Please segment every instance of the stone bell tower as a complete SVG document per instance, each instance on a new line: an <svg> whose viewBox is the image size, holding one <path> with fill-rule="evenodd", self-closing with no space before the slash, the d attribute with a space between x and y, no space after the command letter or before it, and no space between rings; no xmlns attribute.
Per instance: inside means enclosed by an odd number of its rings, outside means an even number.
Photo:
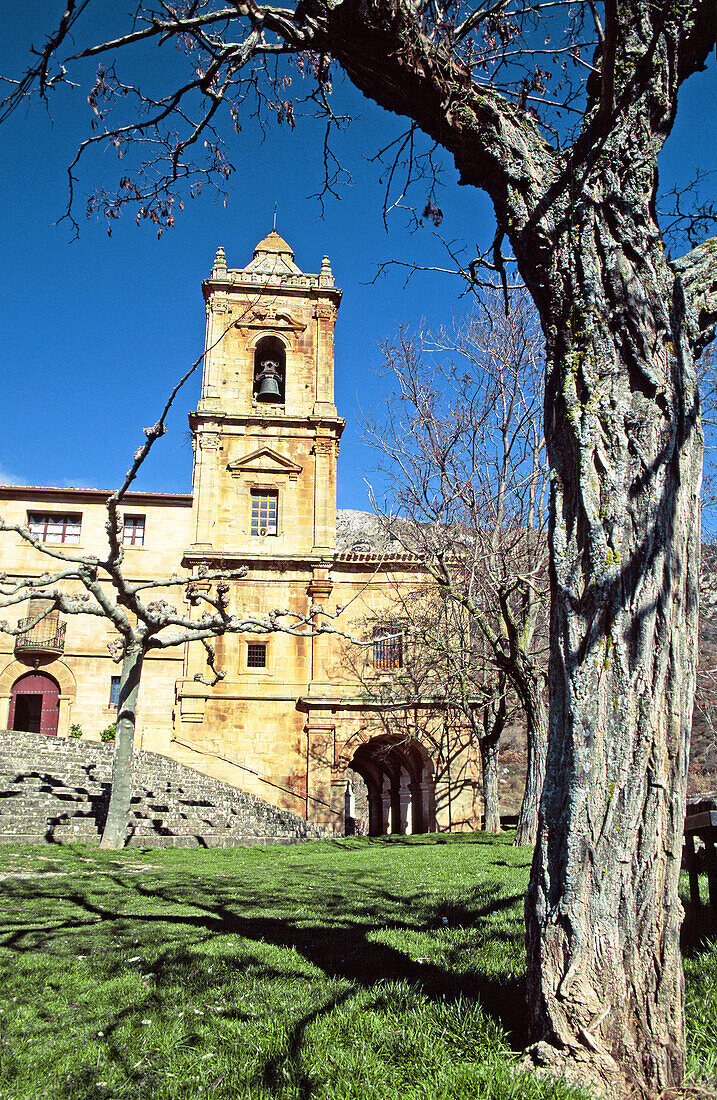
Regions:
<svg viewBox="0 0 717 1100"><path fill-rule="evenodd" d="M195 444L191 557L303 559L312 562L329 559L335 550L336 504L336 470L339 439L344 426L334 404L334 326L342 292L335 287L328 257L324 257L319 274L304 274L295 263L292 249L274 230L255 247L253 260L244 268L228 269L223 248L218 249L210 277L203 285L207 313L206 348L201 397L196 411L189 416Z"/></svg>

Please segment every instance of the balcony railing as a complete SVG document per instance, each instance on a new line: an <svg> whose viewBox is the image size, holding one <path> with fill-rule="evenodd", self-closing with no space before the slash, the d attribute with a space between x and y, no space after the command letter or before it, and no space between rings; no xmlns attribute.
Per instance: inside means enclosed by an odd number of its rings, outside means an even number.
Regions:
<svg viewBox="0 0 717 1100"><path fill-rule="evenodd" d="M64 652L66 623L49 616L16 637L15 642L15 651L23 653L36 652L43 652L60 653ZM18 625L21 631L33 622L33 618L26 618L19 621Z"/></svg>

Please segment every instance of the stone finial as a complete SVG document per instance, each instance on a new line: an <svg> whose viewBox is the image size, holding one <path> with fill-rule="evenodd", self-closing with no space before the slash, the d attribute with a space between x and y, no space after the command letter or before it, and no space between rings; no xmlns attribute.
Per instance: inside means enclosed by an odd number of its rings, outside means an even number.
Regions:
<svg viewBox="0 0 717 1100"><path fill-rule="evenodd" d="M326 282L333 282L333 276L329 258L327 255L324 255L322 261L320 272L319 274L321 279L326 280Z"/></svg>
<svg viewBox="0 0 717 1100"><path fill-rule="evenodd" d="M212 278L221 278L226 276L227 271L227 267L224 249L220 244L217 251L212 270Z"/></svg>

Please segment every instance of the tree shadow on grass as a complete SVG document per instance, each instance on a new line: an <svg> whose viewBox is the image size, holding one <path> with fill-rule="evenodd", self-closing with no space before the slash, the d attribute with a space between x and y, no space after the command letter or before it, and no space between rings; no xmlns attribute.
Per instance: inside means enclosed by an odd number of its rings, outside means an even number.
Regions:
<svg viewBox="0 0 717 1100"><path fill-rule="evenodd" d="M409 901L386 890L362 888L353 905L339 894L326 896L315 902L310 913L278 916L266 911L266 896L223 899L216 888L199 891L186 886L147 886L136 880L109 879L144 903L120 913L91 897L91 888L63 893L63 903L71 904L85 914L84 919L73 916L44 930L14 927L3 946L18 952L38 950L38 936L46 942L59 936L61 943L68 933L102 921L120 922L124 929L141 924L165 924L193 930L202 940L225 934L293 950L330 978L349 982L355 987L369 988L380 982L406 982L428 998L451 1001L460 998L476 1002L498 1023L513 1049L521 1049L527 1042L524 977L491 974L476 968L464 973L428 960L416 960L396 947L372 938L377 931L400 936L433 929L470 928L481 930L488 939L502 941L509 958L522 948L519 934L511 933L510 909L523 899L522 893L501 896L498 886L482 885L478 899L461 904L415 899L420 911L409 919L386 919L386 905L407 908ZM175 981L179 960L170 953L153 963L155 981L159 987ZM40 887L26 882L20 885L26 896L40 897ZM496 915L504 915L503 928L492 928ZM185 913L190 904L195 912ZM126 965L118 959L117 968Z"/></svg>
<svg viewBox="0 0 717 1100"><path fill-rule="evenodd" d="M312 1094L312 1081L303 1068L301 1050L305 1034L308 1028L349 1000L354 994L354 990L346 989L303 1015L297 1020L288 1039L285 1051L269 1058L264 1067L262 1075L262 1085L267 1091L279 1094L285 1091L288 1076L290 1078L301 1100L307 1100Z"/></svg>
<svg viewBox="0 0 717 1100"><path fill-rule="evenodd" d="M300 970L289 971L269 965L252 946L241 949L233 959L224 958L221 975L222 983L218 990L216 981L205 969L197 967L197 957L188 946L168 948L153 964L155 986L142 997L118 1011L112 1021L105 1024L102 1039L106 1045L110 1059L117 1064L138 1095L151 1097L158 1091L164 1069L163 1064L152 1056L136 1062L137 1050L123 1042L125 1025L135 1029L149 1016L177 1023L175 990L181 986L185 1002L193 1003L197 1016L185 1011L187 1029L181 1036L181 1047L198 1051L205 1049L208 1041L200 1018L206 1019L220 1006L208 1004L225 985L231 987L233 979L250 979L261 983L282 982L302 976ZM264 1094L284 1095L289 1079L301 1098L311 1096L311 1080L302 1067L301 1047L306 1029L354 997L357 991L351 986L331 992L305 1011L294 1017L289 1027L285 1045L277 1052L258 1058L247 1085L250 1096L254 1085L261 1083ZM81 1068L72 1082L74 1100L97 1100L95 1076ZM243 1009L236 1004L222 1006L219 1010L223 1022L250 1026L257 1014ZM219 1090L225 1075L220 1073L209 1086L210 1093L218 1089L218 1095L235 1097L236 1092ZM196 1095L204 1095L205 1083L196 1088ZM198 943L210 941L214 935L207 933ZM216 1031L210 1042L216 1044ZM312 971L306 977L315 977Z"/></svg>

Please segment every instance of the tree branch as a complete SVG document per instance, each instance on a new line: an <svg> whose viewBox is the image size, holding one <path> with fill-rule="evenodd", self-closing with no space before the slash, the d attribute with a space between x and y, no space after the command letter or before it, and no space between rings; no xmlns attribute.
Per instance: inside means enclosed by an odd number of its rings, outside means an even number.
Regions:
<svg viewBox="0 0 717 1100"><path fill-rule="evenodd" d="M717 328L717 237L713 237L670 264L672 269L682 284L694 327L693 338L697 356L715 339Z"/></svg>

